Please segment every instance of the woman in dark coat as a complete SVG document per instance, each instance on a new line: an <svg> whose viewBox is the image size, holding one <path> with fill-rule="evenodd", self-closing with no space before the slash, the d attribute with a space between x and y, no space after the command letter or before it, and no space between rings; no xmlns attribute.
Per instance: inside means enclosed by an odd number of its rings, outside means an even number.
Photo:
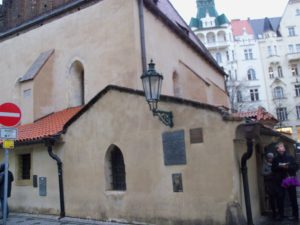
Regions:
<svg viewBox="0 0 300 225"><path fill-rule="evenodd" d="M2 214L3 216L4 206L4 191L5 169L5 164L1 164L0 167L0 198L1 204ZM11 195L11 183L13 182L14 178L12 172L8 170L8 182L7 197L10 197ZM8 218L9 211L8 204L7 207L7 216Z"/></svg>

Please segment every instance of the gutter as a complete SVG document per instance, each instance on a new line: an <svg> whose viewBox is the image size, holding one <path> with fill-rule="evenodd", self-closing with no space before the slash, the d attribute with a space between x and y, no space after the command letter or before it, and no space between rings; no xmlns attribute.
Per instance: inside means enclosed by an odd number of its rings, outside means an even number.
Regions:
<svg viewBox="0 0 300 225"><path fill-rule="evenodd" d="M59 188L60 206L60 217L58 218L62 218L65 217L65 206L64 195L63 176L63 165L62 161L57 155L53 153L53 147L56 141L56 139L54 138L47 138L49 139L45 139L45 144L48 150L48 152L49 156L57 162L58 176L59 184Z"/></svg>
<svg viewBox="0 0 300 225"><path fill-rule="evenodd" d="M251 206L250 194L249 187L248 177L247 164L247 159L248 161L251 157L253 153L253 143L252 139L248 138L247 139L247 152L243 154L242 158L241 159L241 169L243 182L244 194L246 210L247 220L247 225L254 225L253 222Z"/></svg>
<svg viewBox="0 0 300 225"><path fill-rule="evenodd" d="M144 1L142 0L137 0L138 2L138 10L139 16L140 34L140 38L141 50L141 54L142 70L144 74L147 70L147 65L146 52L145 37L144 20Z"/></svg>

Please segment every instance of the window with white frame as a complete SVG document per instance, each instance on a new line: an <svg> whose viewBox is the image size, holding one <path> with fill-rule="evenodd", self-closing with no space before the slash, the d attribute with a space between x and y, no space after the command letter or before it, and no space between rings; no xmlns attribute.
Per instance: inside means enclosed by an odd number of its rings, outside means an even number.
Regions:
<svg viewBox="0 0 300 225"><path fill-rule="evenodd" d="M247 72L248 81L249 80L256 80L256 74L254 69L249 69Z"/></svg>
<svg viewBox="0 0 300 225"><path fill-rule="evenodd" d="M272 67L269 67L269 76L271 79L274 78L274 72Z"/></svg>
<svg viewBox="0 0 300 225"><path fill-rule="evenodd" d="M295 93L298 98L300 95L300 85L295 85Z"/></svg>
<svg viewBox="0 0 300 225"><path fill-rule="evenodd" d="M277 67L278 77L282 78L283 76L282 68L283 67L279 66Z"/></svg>
<svg viewBox="0 0 300 225"><path fill-rule="evenodd" d="M226 57L227 61L230 61L230 56L228 51L226 51Z"/></svg>
<svg viewBox="0 0 300 225"><path fill-rule="evenodd" d="M242 92L239 90L237 90L237 102L240 102L238 103L243 102Z"/></svg>
<svg viewBox="0 0 300 225"><path fill-rule="evenodd" d="M248 60L253 59L253 54L252 49L244 49L244 54L245 60Z"/></svg>
<svg viewBox="0 0 300 225"><path fill-rule="evenodd" d="M296 44L296 52L299 53L300 53L300 44Z"/></svg>
<svg viewBox="0 0 300 225"><path fill-rule="evenodd" d="M288 32L289 36L296 36L295 29L295 27L288 27Z"/></svg>
<svg viewBox="0 0 300 225"><path fill-rule="evenodd" d="M288 48L289 53L294 53L294 45L290 44L289 43Z"/></svg>
<svg viewBox="0 0 300 225"><path fill-rule="evenodd" d="M298 71L297 64L292 64L291 67L291 71L293 76L298 76L299 75Z"/></svg>
<svg viewBox="0 0 300 225"><path fill-rule="evenodd" d="M220 52L217 52L216 55L216 60L218 63L222 63L222 56Z"/></svg>
<svg viewBox="0 0 300 225"><path fill-rule="evenodd" d="M300 9L296 9L296 16L300 16Z"/></svg>
<svg viewBox="0 0 300 225"><path fill-rule="evenodd" d="M279 87L275 87L273 92L274 96L274 99L280 99L284 98L284 92L283 88L278 86Z"/></svg>
<svg viewBox="0 0 300 225"><path fill-rule="evenodd" d="M285 107L280 107L276 108L277 119L280 121L284 121L288 120L287 108Z"/></svg>
<svg viewBox="0 0 300 225"><path fill-rule="evenodd" d="M267 46L268 51L268 55L271 56L273 55L272 47L271 46Z"/></svg>
<svg viewBox="0 0 300 225"><path fill-rule="evenodd" d="M300 106L296 106L297 119L300 119Z"/></svg>
<svg viewBox="0 0 300 225"><path fill-rule="evenodd" d="M278 46L274 45L274 52L276 56L277 54L277 47Z"/></svg>
<svg viewBox="0 0 300 225"><path fill-rule="evenodd" d="M250 100L253 101L258 101L259 99L259 94L258 89L250 89Z"/></svg>

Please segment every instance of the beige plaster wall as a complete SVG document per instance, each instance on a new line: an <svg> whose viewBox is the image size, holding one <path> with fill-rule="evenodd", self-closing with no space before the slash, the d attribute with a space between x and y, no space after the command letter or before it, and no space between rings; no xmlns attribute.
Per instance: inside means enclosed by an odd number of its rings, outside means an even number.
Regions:
<svg viewBox="0 0 300 225"><path fill-rule="evenodd" d="M68 216L102 219L120 219L152 222L158 224L175 224L175 220L181 224L207 224L213 220L212 224L224 224L227 204L238 199L238 194L234 187L236 182L234 176L234 146L232 137L235 133L236 122L224 122L219 113L203 109L197 109L189 106L161 103L160 108L173 111L175 127L171 129L163 125L158 119L153 117L143 97L121 93L117 91L110 91L71 126L64 137L64 161L66 212ZM104 170L105 154L111 144L117 145L121 150L125 160L127 188L126 192L120 192L105 190L106 184ZM179 166L164 166L164 160L161 134L166 131L182 130L185 132L185 139L187 164ZM203 127L204 142L199 144L190 144L189 137L189 129ZM173 193L171 174L182 173L184 193Z"/></svg>
<svg viewBox="0 0 300 225"><path fill-rule="evenodd" d="M12 187L11 198L9 198L9 205L12 211L22 212L35 213L58 214L60 208L59 203L58 180L57 169L56 162L48 155L47 148L43 145L32 145L34 146L23 147L19 147L14 149L10 151L9 156L9 161L10 169L14 176L14 181ZM31 153L31 180L27 180L26 182L20 182L17 172L17 155L26 153ZM32 178L33 175L37 175L39 179L39 177L46 177L47 181L47 196L39 196L39 187L35 188L33 187Z"/></svg>
<svg viewBox="0 0 300 225"><path fill-rule="evenodd" d="M40 53L51 49L55 49L55 53L52 57L52 61L53 67L46 70L42 77L46 79L44 82L40 81L37 83L40 85L37 94L41 100L35 102L34 111L37 117L43 115L68 107L68 100L66 87L68 87L69 73L69 69L74 61L78 60L84 65L85 79L85 95L86 102L102 89L109 84L114 84L122 86L136 87L139 80L140 72L140 67L139 46L135 39L138 38L134 26L134 22L136 11L136 7L135 1L121 0L105 0L86 8L58 19L19 35L0 42L0 60L1 77L2 81L0 86L2 91L0 102L12 101L22 106L24 111L31 111L25 109L26 105L21 103L22 99L15 94L18 87L17 79L23 75L30 67ZM24 121L30 120L23 117ZM53 82L49 83L50 78Z"/></svg>
<svg viewBox="0 0 300 225"><path fill-rule="evenodd" d="M194 100L203 100L208 95L212 95L204 102L214 105L223 105L228 106L229 102L225 92L224 77L217 72L205 59L199 56L196 52L192 50L190 46L183 42L179 37L175 36L171 30L167 26L163 24L147 10L145 10L145 30L147 53L148 62L152 58L157 66L157 70L163 74L164 78L164 84L162 88L162 94L173 95L173 90L172 75L174 71L178 72L178 76L186 78L186 86L182 89L188 89L189 91L185 92L183 98L190 98ZM218 86L221 87L222 91L218 90L215 94L214 84L201 90L203 79L210 84L214 83ZM188 71L184 71L180 68L183 64L188 66ZM190 76L191 71L195 75L201 78L196 79ZM201 88L196 88L198 86Z"/></svg>
<svg viewBox="0 0 300 225"><path fill-rule="evenodd" d="M23 123L32 121L42 116L69 107L67 92L70 80L70 68L73 62L77 60L81 62L84 68L85 80L85 102L87 102L108 84L112 84L129 87L136 89L142 89L140 77L142 72L141 66L138 9L137 2L133 0L103 0L91 6L46 23L43 25L0 42L1 91L0 102L12 101L21 106L24 112ZM167 28L164 24L145 8L146 47L148 62L152 57L157 65L157 70L164 74L164 83L162 92L169 95L173 95L173 88L172 75L174 71L180 71L179 65L181 61L188 65L195 73L205 79L209 78L223 89L224 85L223 77L216 72L211 66L192 49ZM17 80L28 70L40 53L51 49L56 50L34 81L34 95L32 104L24 104L22 98L19 94L20 85ZM202 90L202 81L183 72L180 76L188 78L181 89L189 90L183 97L198 100L204 100L203 95L218 96L208 98L207 102L211 104L228 105L227 98L224 99L225 93L215 95L214 91L208 91L206 87ZM32 110L34 115L30 114Z"/></svg>
<svg viewBox="0 0 300 225"><path fill-rule="evenodd" d="M54 78L53 73L54 59L53 55L52 55L36 77L33 82L33 90L34 92L32 97L33 97L34 106L32 114L33 114L34 118L35 119L40 118L52 112L54 103L52 97L51 98L51 93L53 93L55 81L53 80Z"/></svg>

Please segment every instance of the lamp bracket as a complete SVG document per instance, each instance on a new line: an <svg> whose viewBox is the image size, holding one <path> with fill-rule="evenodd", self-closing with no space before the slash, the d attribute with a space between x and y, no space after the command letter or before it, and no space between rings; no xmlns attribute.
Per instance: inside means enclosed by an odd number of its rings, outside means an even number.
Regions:
<svg viewBox="0 0 300 225"><path fill-rule="evenodd" d="M173 115L171 111L168 111L170 112L154 109L151 111L153 112L153 116L158 116L160 121L165 125L170 127L172 128L174 124L173 123Z"/></svg>

